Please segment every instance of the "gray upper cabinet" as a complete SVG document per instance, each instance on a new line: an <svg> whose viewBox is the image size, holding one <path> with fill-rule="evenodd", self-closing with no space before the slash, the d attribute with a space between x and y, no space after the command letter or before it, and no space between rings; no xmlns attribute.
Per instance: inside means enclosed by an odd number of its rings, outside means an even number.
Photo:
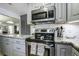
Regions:
<svg viewBox="0 0 79 59"><path fill-rule="evenodd" d="M57 3L55 4L56 10L56 23L65 23L66 21L66 3Z"/></svg>
<svg viewBox="0 0 79 59"><path fill-rule="evenodd" d="M35 4L31 4L31 10L39 9L43 7L54 6L54 3L44 3L46 4L42 3L33 3Z"/></svg>
<svg viewBox="0 0 79 59"><path fill-rule="evenodd" d="M71 3L67 4L67 13L68 15L67 14L68 20L68 21L72 21L79 20L79 3Z"/></svg>
<svg viewBox="0 0 79 59"><path fill-rule="evenodd" d="M42 5L42 3L33 3L35 4L31 4L31 10L39 9Z"/></svg>
<svg viewBox="0 0 79 59"><path fill-rule="evenodd" d="M69 45L57 44L56 43L55 52L56 56L71 56L72 54L72 47Z"/></svg>
<svg viewBox="0 0 79 59"><path fill-rule="evenodd" d="M30 34L30 25L27 24L27 15L21 15L21 34L23 35Z"/></svg>

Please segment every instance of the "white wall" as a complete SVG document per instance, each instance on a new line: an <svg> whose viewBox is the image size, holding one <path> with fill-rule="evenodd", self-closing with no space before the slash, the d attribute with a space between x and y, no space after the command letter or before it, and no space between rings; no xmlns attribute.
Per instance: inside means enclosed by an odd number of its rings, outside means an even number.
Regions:
<svg viewBox="0 0 79 59"><path fill-rule="evenodd" d="M64 30L64 34L63 32L64 36L64 40L66 37L71 37L71 38L75 37L76 38L70 40L78 40L79 42L79 25L77 24L65 24L64 26L63 24Z"/></svg>
<svg viewBox="0 0 79 59"><path fill-rule="evenodd" d="M8 34L14 34L14 27L15 26L12 25L8 26Z"/></svg>

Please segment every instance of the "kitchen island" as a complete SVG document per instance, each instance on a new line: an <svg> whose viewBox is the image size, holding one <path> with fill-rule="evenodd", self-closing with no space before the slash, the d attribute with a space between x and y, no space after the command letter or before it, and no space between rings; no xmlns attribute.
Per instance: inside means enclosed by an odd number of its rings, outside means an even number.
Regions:
<svg viewBox="0 0 79 59"><path fill-rule="evenodd" d="M27 54L26 50L27 50L26 44L25 43L27 42L25 42L27 38L32 37L29 35L0 35L0 45L1 51L3 55L12 56L26 56Z"/></svg>
<svg viewBox="0 0 79 59"><path fill-rule="evenodd" d="M29 39L29 40L35 40L31 38L32 36L31 35L0 35L0 52L2 52L2 54L7 56L27 56L28 54L27 54L28 52L27 52L27 45L26 42ZM76 41L71 39L63 39L63 38L60 39L60 38L57 38L57 40L55 40L55 56L63 56L64 55L64 56L75 56L76 55L76 56L79 56L79 43ZM31 38L31 39L30 38Z"/></svg>

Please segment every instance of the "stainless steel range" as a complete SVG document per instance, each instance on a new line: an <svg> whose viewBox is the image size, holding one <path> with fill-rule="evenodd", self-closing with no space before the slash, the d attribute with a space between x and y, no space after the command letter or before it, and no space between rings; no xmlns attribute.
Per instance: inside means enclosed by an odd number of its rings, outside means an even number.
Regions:
<svg viewBox="0 0 79 59"><path fill-rule="evenodd" d="M28 53L29 55L36 55L39 56L39 55L43 55L43 56L54 56L55 55L55 42L54 42L54 36L55 36L55 33L54 33L55 32L53 28L50 29L50 28L46 28L46 29L37 29L35 30L35 39L30 39L30 40L28 40L28 45L30 45L30 49L28 49L28 52L30 50L30 52ZM34 48L36 51L34 54L31 54L31 51L33 51L34 52ZM34 47L32 46L31 45L33 45L36 44L36 47L34 46ZM32 48L33 50L31 50ZM33 43L33 44L30 43ZM34 47L35 47L35 48Z"/></svg>
<svg viewBox="0 0 79 59"><path fill-rule="evenodd" d="M37 40L41 40L46 42L45 45L45 53L48 52L48 54L45 54L50 56L52 55L56 55L55 54L54 50L55 52L55 47L54 38L55 32L54 34L55 30L52 28L48 28L46 29L36 29L35 32L35 39Z"/></svg>

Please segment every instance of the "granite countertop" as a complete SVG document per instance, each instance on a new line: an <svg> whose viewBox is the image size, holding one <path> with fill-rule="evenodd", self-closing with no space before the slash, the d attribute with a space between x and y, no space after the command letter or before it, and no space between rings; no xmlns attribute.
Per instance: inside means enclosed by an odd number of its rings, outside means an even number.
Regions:
<svg viewBox="0 0 79 59"><path fill-rule="evenodd" d="M57 44L66 44L70 45L78 51L79 51L79 41L71 39L58 38L55 40L56 45ZM3 36L13 38L20 38L25 39L33 37L32 35L15 35L17 34L10 35L6 35L0 34L0 36Z"/></svg>
<svg viewBox="0 0 79 59"><path fill-rule="evenodd" d="M9 35L10 34L6 35L0 34L0 36L3 36L13 38L25 38L23 39L28 38L29 38L33 35L15 35L17 34Z"/></svg>
<svg viewBox="0 0 79 59"><path fill-rule="evenodd" d="M79 41L72 39L59 38L56 38L55 40L55 44L66 44L70 45L78 51L79 51ZM35 40L35 39L30 38L32 39L30 40L31 42ZM28 38L27 40L29 41ZM39 40L38 39L38 41L39 41Z"/></svg>
<svg viewBox="0 0 79 59"><path fill-rule="evenodd" d="M74 48L79 52L79 41L71 39L66 39L62 38L59 40L55 40L55 43L58 44L66 44L70 45ZM58 37L58 39L59 39L59 38Z"/></svg>
<svg viewBox="0 0 79 59"><path fill-rule="evenodd" d="M79 52L79 41L72 39L59 38L56 38L55 41L56 44L66 44L70 45L74 48ZM33 40L35 39L30 38L33 39L30 41L32 42L32 40L35 41Z"/></svg>

